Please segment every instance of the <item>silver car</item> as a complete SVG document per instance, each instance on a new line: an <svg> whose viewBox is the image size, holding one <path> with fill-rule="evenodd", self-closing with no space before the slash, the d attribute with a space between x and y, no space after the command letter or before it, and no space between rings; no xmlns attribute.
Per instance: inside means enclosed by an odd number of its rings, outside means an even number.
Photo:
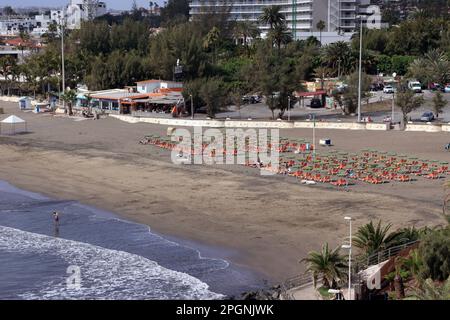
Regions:
<svg viewBox="0 0 450 320"><path fill-rule="evenodd" d="M431 112L426 112L421 116L420 121L425 122L430 122L434 120L435 118L433 113Z"/></svg>

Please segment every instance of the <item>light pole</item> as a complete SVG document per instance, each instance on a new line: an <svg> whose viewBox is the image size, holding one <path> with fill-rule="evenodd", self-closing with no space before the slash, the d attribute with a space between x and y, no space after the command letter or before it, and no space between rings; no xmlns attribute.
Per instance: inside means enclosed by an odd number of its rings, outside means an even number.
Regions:
<svg viewBox="0 0 450 320"><path fill-rule="evenodd" d="M359 64L358 89L358 122L361 122L361 97L362 77L362 44L363 26L362 15L359 16L360 20L360 33L359 37L360 42L359 55Z"/></svg>
<svg viewBox="0 0 450 320"><path fill-rule="evenodd" d="M291 100L290 96L288 96L288 121L290 121L290 114Z"/></svg>
<svg viewBox="0 0 450 320"><path fill-rule="evenodd" d="M61 62L62 90L62 95L66 94L65 93L65 66L64 47L64 32L65 16L64 9L62 9L62 14L64 16L60 19L61 39ZM65 111L65 102L63 99L63 107Z"/></svg>
<svg viewBox="0 0 450 320"><path fill-rule="evenodd" d="M315 142L316 138L315 136L316 122L316 118L315 120L316 115L314 113L313 115L313 145L312 143L313 151L313 158L315 161L316 151L316 147Z"/></svg>
<svg viewBox="0 0 450 320"><path fill-rule="evenodd" d="M350 217L347 216L343 218L348 221L349 221L349 244L347 245L343 245L342 248L347 249L349 250L348 265L348 296L349 300L352 300L351 287L352 287L351 282L351 265L352 245L352 220L354 220Z"/></svg>
<svg viewBox="0 0 450 320"><path fill-rule="evenodd" d="M392 96L392 110L391 119L391 123L394 123L394 116L395 100L395 92L393 89ZM397 74L394 72L392 75L394 79L395 79L395 78Z"/></svg>
<svg viewBox="0 0 450 320"><path fill-rule="evenodd" d="M340 73L341 69L341 59L339 59L337 60L338 64L338 79L340 79L340 75L341 71Z"/></svg>
<svg viewBox="0 0 450 320"><path fill-rule="evenodd" d="M192 94L189 95L191 102L191 118L193 121L194 117L194 111L193 102L193 98Z"/></svg>

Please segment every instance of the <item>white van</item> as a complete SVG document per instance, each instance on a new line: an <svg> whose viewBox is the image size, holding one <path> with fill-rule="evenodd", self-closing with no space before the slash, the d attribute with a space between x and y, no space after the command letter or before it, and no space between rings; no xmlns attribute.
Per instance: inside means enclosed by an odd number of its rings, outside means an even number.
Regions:
<svg viewBox="0 0 450 320"><path fill-rule="evenodd" d="M420 82L418 81L409 81L408 84L408 88L414 92L417 93L421 93L422 91L422 86Z"/></svg>

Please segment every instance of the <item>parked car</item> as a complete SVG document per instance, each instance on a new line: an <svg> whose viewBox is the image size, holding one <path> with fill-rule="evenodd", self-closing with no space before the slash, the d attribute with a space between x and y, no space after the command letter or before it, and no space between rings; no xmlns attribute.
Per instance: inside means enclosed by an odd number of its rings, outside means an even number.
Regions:
<svg viewBox="0 0 450 320"><path fill-rule="evenodd" d="M421 93L422 91L422 86L420 82L416 81L408 81L408 88L414 92L417 93Z"/></svg>
<svg viewBox="0 0 450 320"><path fill-rule="evenodd" d="M242 103L245 104L253 104L260 103L262 101L262 97L257 95L247 95L242 97Z"/></svg>
<svg viewBox="0 0 450 320"><path fill-rule="evenodd" d="M372 83L370 87L370 91L382 91L384 89L384 85L381 83Z"/></svg>
<svg viewBox="0 0 450 320"><path fill-rule="evenodd" d="M434 120L435 118L433 113L431 112L427 112L423 113L420 119L420 121L425 122L430 122Z"/></svg>
<svg viewBox="0 0 450 320"><path fill-rule="evenodd" d="M336 91L339 93L344 93L348 87L348 85L346 84L341 84L337 86L336 87Z"/></svg>
<svg viewBox="0 0 450 320"><path fill-rule="evenodd" d="M435 91L440 91L444 92L444 86L438 83L431 83L429 87L430 90Z"/></svg>
<svg viewBox="0 0 450 320"><path fill-rule="evenodd" d="M444 88L444 92L446 93L450 93L450 84L446 84L446 86Z"/></svg>
<svg viewBox="0 0 450 320"><path fill-rule="evenodd" d="M391 85L388 85L383 88L383 92L387 94L393 94L395 92L395 88Z"/></svg>
<svg viewBox="0 0 450 320"><path fill-rule="evenodd" d="M317 98L312 98L310 104L310 108L321 108L323 107L321 99Z"/></svg>

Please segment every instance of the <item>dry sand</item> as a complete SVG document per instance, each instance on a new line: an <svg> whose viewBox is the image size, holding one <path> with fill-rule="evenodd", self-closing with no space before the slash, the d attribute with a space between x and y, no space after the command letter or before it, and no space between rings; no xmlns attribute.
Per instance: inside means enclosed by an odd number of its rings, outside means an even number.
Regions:
<svg viewBox="0 0 450 320"><path fill-rule="evenodd" d="M334 246L342 243L349 229L343 218L346 214L354 217L356 226L378 219L392 223L395 227L432 225L444 223L440 213L444 181L423 181L412 183L354 187L347 190L339 190L333 187L309 187L300 185L294 178L280 176L262 177L257 170L239 166L178 166L171 163L169 153L156 147L139 145L138 141L145 135L152 133L164 134L167 127L145 124L129 124L110 118L97 121L75 121L67 118L25 113L16 110L16 105L0 102L0 107L29 121L30 134L0 138L0 180L5 180L21 188L58 198L78 200L83 203L110 210L128 219L149 225L157 232L200 243L224 248L222 255L236 265L249 267L275 282L300 273L305 267L297 262L310 251L318 249L325 241ZM448 153L444 153L442 145L450 140L449 133L372 132L319 130L319 137L331 137L337 148L350 151L368 148L412 154L429 159L448 160ZM284 136L306 137L312 135L309 130L281 131Z"/></svg>

